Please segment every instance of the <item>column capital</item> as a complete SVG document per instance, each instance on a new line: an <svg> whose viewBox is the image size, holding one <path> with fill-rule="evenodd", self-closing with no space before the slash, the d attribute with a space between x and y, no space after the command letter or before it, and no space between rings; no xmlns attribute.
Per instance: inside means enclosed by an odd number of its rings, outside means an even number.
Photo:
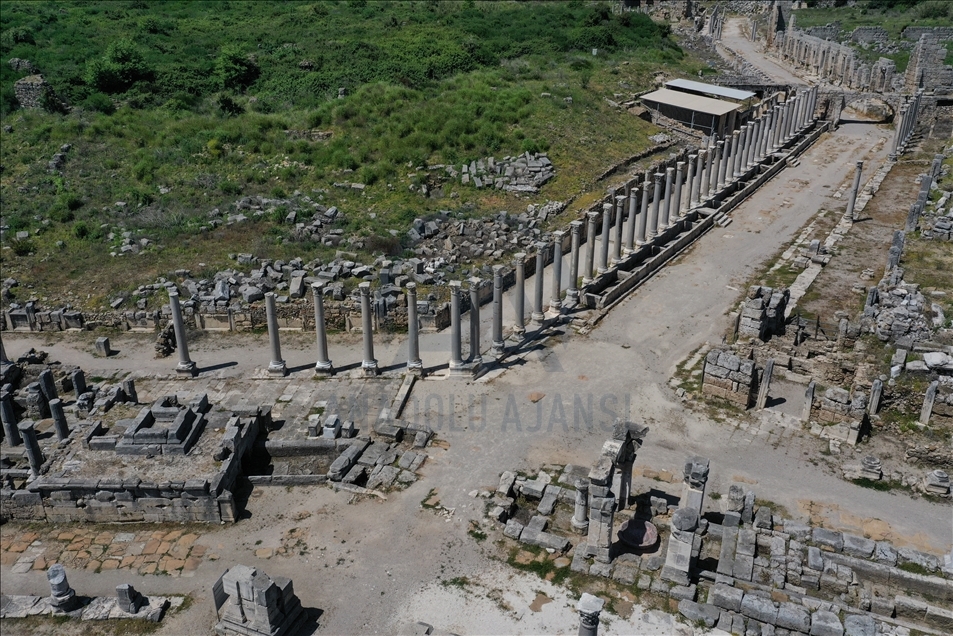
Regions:
<svg viewBox="0 0 953 636"><path fill-rule="evenodd" d="M325 281L316 281L311 283L311 285L312 289L316 292L321 292L325 286Z"/></svg>
<svg viewBox="0 0 953 636"><path fill-rule="evenodd" d="M370 296L370 287L371 285L369 281L363 281L358 286L361 296ZM266 296L267 298L267 293Z"/></svg>
<svg viewBox="0 0 953 636"><path fill-rule="evenodd" d="M527 254L524 252L520 252L515 254L514 255L515 260L519 263L523 263L525 261Z"/></svg>
<svg viewBox="0 0 953 636"><path fill-rule="evenodd" d="M548 243L543 241L538 241L533 244L536 248L538 254L543 252L548 246Z"/></svg>
<svg viewBox="0 0 953 636"><path fill-rule="evenodd" d="M471 289L476 289L480 287L483 283L483 279L476 277L470 277L468 280Z"/></svg>
<svg viewBox="0 0 953 636"><path fill-rule="evenodd" d="M856 163L855 164L857 169L862 169L864 164L864 162L862 161L856 161Z"/></svg>
<svg viewBox="0 0 953 636"><path fill-rule="evenodd" d="M570 222L570 230L573 235L579 235L584 224L581 220L575 220Z"/></svg>
<svg viewBox="0 0 953 636"><path fill-rule="evenodd" d="M493 270L494 277L503 275L502 274L502 270L503 272L504 266L502 265L493 265L492 268L492 272Z"/></svg>
<svg viewBox="0 0 953 636"><path fill-rule="evenodd" d="M665 178L665 174L663 173L657 172L655 173L654 174L654 181L655 183L660 185L664 179ZM717 142L720 144L723 142Z"/></svg>
<svg viewBox="0 0 953 636"><path fill-rule="evenodd" d="M452 294L453 293L458 294L461 288L462 283L458 280L452 280L448 283Z"/></svg>
<svg viewBox="0 0 953 636"><path fill-rule="evenodd" d="M598 218L599 217L599 213L595 211L590 211L586 213L587 217L590 222L591 223L595 222Z"/></svg>
<svg viewBox="0 0 953 636"><path fill-rule="evenodd" d="M417 284L414 282L406 282L405 287L408 292L412 292L415 293L416 291Z"/></svg>
<svg viewBox="0 0 953 636"><path fill-rule="evenodd" d="M563 230L554 230L552 233L554 239L561 239L565 236L566 232Z"/></svg>

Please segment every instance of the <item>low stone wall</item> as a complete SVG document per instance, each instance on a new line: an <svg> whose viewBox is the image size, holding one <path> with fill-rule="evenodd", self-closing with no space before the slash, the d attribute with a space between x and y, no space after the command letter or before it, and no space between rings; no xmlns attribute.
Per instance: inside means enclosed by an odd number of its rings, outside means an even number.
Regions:
<svg viewBox="0 0 953 636"><path fill-rule="evenodd" d="M947 40L953 39L953 27L945 26L935 26L931 27L921 26L906 26L901 33L901 37L908 40L917 41L925 34L929 35L933 35L940 39Z"/></svg>
<svg viewBox="0 0 953 636"><path fill-rule="evenodd" d="M791 293L786 289L774 290L769 287L755 285L749 288L740 319L738 331L740 335L753 336L767 341L772 335L783 334L785 325L785 308Z"/></svg>
<svg viewBox="0 0 953 636"><path fill-rule="evenodd" d="M751 360L743 360L728 351L714 349L706 355L703 378L702 390L703 394L711 395L725 399L734 404L746 408L750 405L757 387L757 377L755 371L755 363Z"/></svg>

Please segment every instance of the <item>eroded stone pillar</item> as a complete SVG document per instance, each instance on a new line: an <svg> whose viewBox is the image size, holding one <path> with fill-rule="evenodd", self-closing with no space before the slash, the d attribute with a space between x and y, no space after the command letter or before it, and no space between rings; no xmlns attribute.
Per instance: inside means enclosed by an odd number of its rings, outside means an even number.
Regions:
<svg viewBox="0 0 953 636"><path fill-rule="evenodd" d="M581 239L581 230L583 226L583 222L579 220L575 220L570 223L571 241L570 276L569 287L567 290L567 298L573 301L577 301L579 297L579 255Z"/></svg>
<svg viewBox="0 0 953 636"><path fill-rule="evenodd" d="M598 212L591 211L587 213L588 226L585 271L583 278L583 285L587 285L592 282L594 278L595 256L595 244L597 229Z"/></svg>
<svg viewBox="0 0 953 636"><path fill-rule="evenodd" d="M600 619L600 615L604 605L604 600L596 596L584 592L582 596L577 604L577 608L580 618L579 636L597 636Z"/></svg>
<svg viewBox="0 0 953 636"><path fill-rule="evenodd" d="M2 424L7 445L12 447L20 445L22 442L17 426L17 422L14 409L12 396L9 392L5 391L0 394L0 420Z"/></svg>
<svg viewBox="0 0 953 636"><path fill-rule="evenodd" d="M904 120L907 108L906 105L902 105L896 119L896 128L892 143L891 150L888 157L892 162L897 160L904 124Z"/></svg>
<svg viewBox="0 0 953 636"><path fill-rule="evenodd" d="M725 143L723 140L718 140L712 152L713 156L709 180L710 192L717 192L720 188L719 183L723 184L724 157Z"/></svg>
<svg viewBox="0 0 953 636"><path fill-rule="evenodd" d="M462 358L461 325L461 307L460 303L461 285L460 281L450 281L449 285L450 291L451 325L451 358L449 364L449 369L451 373L462 370L465 366Z"/></svg>
<svg viewBox="0 0 953 636"><path fill-rule="evenodd" d="M689 155L688 170L688 185L687 189L688 195L686 199L685 214L698 205L698 171L699 155Z"/></svg>
<svg viewBox="0 0 953 636"><path fill-rule="evenodd" d="M856 216L854 210L856 204L856 200L859 194L863 165L863 161L857 161L855 164L855 173L853 185L850 191L847 205L846 216L850 217L852 220L856 220Z"/></svg>
<svg viewBox="0 0 953 636"><path fill-rule="evenodd" d="M709 198L710 186L710 173L712 158L712 150L708 148L700 150L699 157L699 168L698 172L699 182L699 204L704 203Z"/></svg>
<svg viewBox="0 0 953 636"><path fill-rule="evenodd" d="M41 391L48 402L59 397L55 385L55 381L51 370L45 369L38 375L38 381Z"/></svg>
<svg viewBox="0 0 953 636"><path fill-rule="evenodd" d="M547 246L546 242L538 241L535 245L537 251L536 256L536 265L534 293L534 308L531 317L532 321L538 325L542 325L545 318L543 310L545 253Z"/></svg>
<svg viewBox="0 0 953 636"><path fill-rule="evenodd" d="M514 263L516 277L514 292L515 308L515 323L513 331L517 336L523 336L525 333L525 325L524 321L525 313L525 253L516 253Z"/></svg>
<svg viewBox="0 0 953 636"><path fill-rule="evenodd" d="M667 166L665 173L665 192L659 222L659 229L664 231L670 224L671 205L673 194L674 172L674 168Z"/></svg>
<svg viewBox="0 0 953 636"><path fill-rule="evenodd" d="M63 440L68 439L70 432L61 399L56 399L50 400L49 404L51 415L58 440Z"/></svg>
<svg viewBox="0 0 953 636"><path fill-rule="evenodd" d="M652 203L651 214L648 222L647 241L653 241L658 233L658 228L660 205L661 201L662 183L665 175L662 173L655 173L654 178L653 198Z"/></svg>
<svg viewBox="0 0 953 636"><path fill-rule="evenodd" d="M417 304L417 296L416 283L412 282L407 282L405 288L408 316L408 353L407 372L417 375L423 375L423 366L419 351L419 324Z"/></svg>
<svg viewBox="0 0 953 636"><path fill-rule="evenodd" d="M85 375L82 369L75 369L70 375L73 386L75 396L78 400L82 394L87 392L87 386L85 380Z"/></svg>
<svg viewBox="0 0 953 636"><path fill-rule="evenodd" d="M550 312L557 315L560 314L562 305L561 294L561 277L562 255L562 243L565 232L557 230L553 232L553 243L554 255L552 277L552 295L550 303Z"/></svg>
<svg viewBox="0 0 953 636"><path fill-rule="evenodd" d="M314 301L315 325L316 335L317 357L315 368L315 375L327 376L333 374L333 365L329 357L326 332L326 324L323 301L324 282L318 281L311 284Z"/></svg>
<svg viewBox="0 0 953 636"><path fill-rule="evenodd" d="M624 253L627 255L635 251L635 240L637 219L638 201L637 193L639 188L633 188L629 194L628 205L628 216L626 226Z"/></svg>
<svg viewBox="0 0 953 636"><path fill-rule="evenodd" d="M17 428L23 441L27 457L32 473L36 476L40 475L42 465L44 459L38 441L37 435L33 420L25 420L17 424Z"/></svg>
<svg viewBox="0 0 953 636"><path fill-rule="evenodd" d="M359 284L359 290L361 302L363 349L362 374L366 376L375 376L379 374L378 363L374 356L373 329L372 313L370 299L370 282L366 281Z"/></svg>
<svg viewBox="0 0 953 636"><path fill-rule="evenodd" d="M581 534L587 533L589 524L588 519L588 492L589 486L588 481L581 479L577 479L574 484L576 489L574 508L574 514L571 520L571 524L574 529Z"/></svg>
<svg viewBox="0 0 953 636"><path fill-rule="evenodd" d="M740 175L738 167L741 148L746 130L744 126L742 128L733 132L730 138L730 145L731 153L728 157L723 171L719 171L719 189L723 188L726 182L738 178ZM728 144L726 141L726 148Z"/></svg>
<svg viewBox="0 0 953 636"><path fill-rule="evenodd" d="M597 267L597 272L601 275L608 271L609 265L608 261L612 210L612 204L603 204L602 209L602 226L600 252L599 263Z"/></svg>
<svg viewBox="0 0 953 636"><path fill-rule="evenodd" d="M685 162L676 162L675 175L674 198L671 210L671 215L669 224L671 225L682 216L682 191L684 184L684 180Z"/></svg>
<svg viewBox="0 0 953 636"><path fill-rule="evenodd" d="M172 288L169 292L169 299L173 322L173 326L179 358L179 362L176 368L176 373L191 376L195 374L196 366L194 362L190 360L187 344L185 327L179 302L179 293Z"/></svg>
<svg viewBox="0 0 953 636"><path fill-rule="evenodd" d="M627 200L625 196L615 196L615 213L614 236L612 265L615 266L621 261L622 257L623 231L625 212L625 204Z"/></svg>
<svg viewBox="0 0 953 636"><path fill-rule="evenodd" d="M503 301L502 303L503 289L502 274L503 266L496 264L493 268L493 305L492 346L492 355L498 358L503 356L505 352L505 342L503 336L503 321L502 317L503 309Z"/></svg>
<svg viewBox="0 0 953 636"><path fill-rule="evenodd" d="M470 279L470 291L469 289L471 303L470 310L470 353L469 360L473 365L475 369L482 365L481 342L480 302L479 291L483 280L475 276Z"/></svg>
<svg viewBox="0 0 953 636"><path fill-rule="evenodd" d="M51 566L47 572L47 576L51 591L50 604L55 612L67 612L76 609L79 605L79 600L74 591L69 584L64 566L58 563Z"/></svg>
<svg viewBox="0 0 953 636"><path fill-rule="evenodd" d="M271 360L268 367L268 374L283 376L287 375L287 367L285 362L281 356L279 335L275 304L275 295L271 292L265 293L266 317L269 336L271 355Z"/></svg>
<svg viewBox="0 0 953 636"><path fill-rule="evenodd" d="M748 139L744 151L743 163L746 171L755 165L755 151L758 141L758 136L760 129L761 120L756 120L750 124Z"/></svg>

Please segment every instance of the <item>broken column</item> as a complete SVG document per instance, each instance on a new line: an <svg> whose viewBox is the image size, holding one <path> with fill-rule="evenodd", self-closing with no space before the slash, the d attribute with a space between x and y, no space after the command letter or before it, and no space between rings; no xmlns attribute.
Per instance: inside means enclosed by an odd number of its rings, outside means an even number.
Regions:
<svg viewBox="0 0 953 636"><path fill-rule="evenodd" d="M576 220L570 222L571 240L570 275L569 287L567 290L567 299L574 302L578 300L579 296L578 282L579 270L579 253L580 249L582 221Z"/></svg>
<svg viewBox="0 0 953 636"><path fill-rule="evenodd" d="M479 292L482 282L481 278L473 277L470 280L470 287L469 289L471 302L469 323L470 325L470 342L469 361L473 366L474 370L478 369L482 364L480 337L481 326L480 323L480 303Z"/></svg>
<svg viewBox="0 0 953 636"><path fill-rule="evenodd" d="M605 563L610 563L614 516L616 505L616 499L611 490L614 469L612 458L602 455L589 472L590 491L589 504L589 525L587 539L588 556L594 556L596 560Z"/></svg>
<svg viewBox="0 0 953 636"><path fill-rule="evenodd" d="M873 381L871 391L871 395L868 404L868 413L871 415L876 415L879 411L879 407L882 395L883 382L878 378Z"/></svg>
<svg viewBox="0 0 953 636"><path fill-rule="evenodd" d="M70 433L64 410L63 411L62 400L58 399L54 399L49 402L50 411L54 424L55 430L58 440L64 440L68 438Z"/></svg>
<svg viewBox="0 0 953 636"><path fill-rule="evenodd" d="M571 520L571 524L574 529L581 534L587 533L589 524L587 512L588 508L588 493L589 485L587 481L583 479L577 479L574 485L576 489L574 508L574 514Z"/></svg>
<svg viewBox="0 0 953 636"><path fill-rule="evenodd" d="M503 267L500 265L493 265L493 299L492 322L492 355L498 358L503 356L505 352L505 343L503 337L502 304L503 285L502 280L502 271Z"/></svg>
<svg viewBox="0 0 953 636"><path fill-rule="evenodd" d="M375 376L379 374L378 364L374 356L372 313L370 303L370 282L366 281L359 284L359 290L361 303L363 346L363 359L361 367L363 376Z"/></svg>
<svg viewBox="0 0 953 636"><path fill-rule="evenodd" d="M119 609L127 613L132 614L138 613L140 608L146 604L142 595L130 584L121 584L116 587L117 601Z"/></svg>
<svg viewBox="0 0 953 636"><path fill-rule="evenodd" d="M5 439L8 446L17 446L23 442L17 428L17 422L14 409L12 396L8 391L3 391L0 395L0 420L2 423Z"/></svg>
<svg viewBox="0 0 953 636"><path fill-rule="evenodd" d="M598 632L599 622L600 615L604 605L604 600L596 596L587 593L583 593L576 607L580 617L580 625L578 633L579 636L597 636Z"/></svg>
<svg viewBox="0 0 953 636"><path fill-rule="evenodd" d="M77 608L79 604L75 591L70 587L65 570L64 566L58 563L51 566L47 572L47 576L51 591L50 604L54 612L68 612Z"/></svg>
<svg viewBox="0 0 953 636"><path fill-rule="evenodd" d="M38 382L34 382L27 385L26 396L26 401L28 417L37 420L45 419L50 417L48 402Z"/></svg>
<svg viewBox="0 0 953 636"><path fill-rule="evenodd" d="M315 375L324 376L333 375L333 365L329 357L328 352L326 329L326 324L323 301L324 281L318 281L311 284L314 301L314 306L317 352L317 358L315 368ZM408 312L410 312L410 308L408 304Z"/></svg>
<svg viewBox="0 0 953 636"><path fill-rule="evenodd" d="M612 204L603 204L602 209L602 229L601 236L600 255L597 270L600 275L606 273L609 267L608 259L609 251L611 222L612 220Z"/></svg>
<svg viewBox="0 0 953 636"><path fill-rule="evenodd" d="M705 489L711 464L707 458L695 456L688 458L685 465L683 493L678 508L673 515L671 525L671 534L665 561L660 578L684 586L689 584L689 574L700 547L700 539L695 532L701 517Z"/></svg>
<svg viewBox="0 0 953 636"><path fill-rule="evenodd" d="M121 382L123 392L125 393L127 402L134 404L138 404L138 395L135 386L135 382L133 378L129 377Z"/></svg>
<svg viewBox="0 0 953 636"><path fill-rule="evenodd" d="M938 381L935 380L931 382L926 391L919 419L919 423L924 426L928 426L933 409L938 389Z"/></svg>
<svg viewBox="0 0 953 636"><path fill-rule="evenodd" d="M281 356L278 324L275 305L275 296L273 292L265 293L266 317L269 337L271 356L271 360L268 367L268 374L283 376L287 375L287 367L285 362Z"/></svg>
<svg viewBox="0 0 953 636"><path fill-rule="evenodd" d="M38 443L37 435L33 420L26 420L18 423L17 427L24 444L25 450L32 473L36 476L40 475L41 469L43 462L43 456Z"/></svg>
<svg viewBox="0 0 953 636"><path fill-rule="evenodd" d="M515 302L515 323L513 331L518 336L523 336L525 333L525 325L524 321L525 309L525 264L526 253L517 253L515 256L515 286L514 290Z"/></svg>
<svg viewBox="0 0 953 636"><path fill-rule="evenodd" d="M554 314L558 316L560 314L562 305L561 296L561 276L562 254L562 244L564 232L559 230L553 231L553 242L554 254L552 278L552 296L550 304L550 313Z"/></svg>
<svg viewBox="0 0 953 636"><path fill-rule="evenodd" d="M859 194L862 170L863 166L863 161L857 161L855 165L856 169L853 184L848 196L848 201L847 205L846 216L853 220L857 220L854 211L856 200Z"/></svg>
<svg viewBox="0 0 953 636"><path fill-rule="evenodd" d="M534 308L531 316L531 320L538 325L542 325L545 317L543 310L544 284L544 279L543 275L545 264L545 257L546 243L542 241L535 242L536 252L536 267L534 284Z"/></svg>
<svg viewBox="0 0 953 636"><path fill-rule="evenodd" d="M75 369L70 375L74 391L74 394L77 399L88 390L85 379L85 375L82 369Z"/></svg>
<svg viewBox="0 0 953 636"><path fill-rule="evenodd" d="M170 307L172 315L174 333L179 356L179 361L175 372L179 374L193 376L196 370L196 364L190 359L186 340L186 332L179 302L179 293L173 289L170 289L169 294Z"/></svg>
<svg viewBox="0 0 953 636"><path fill-rule="evenodd" d="M407 372L413 374L422 375L423 371L422 361L420 357L419 348L419 324L417 312L417 302L416 283L412 282L408 282L405 287L408 316L408 353ZM502 325L500 325L500 330L502 333Z"/></svg>
<svg viewBox="0 0 953 636"><path fill-rule="evenodd" d="M765 408L767 401L770 384L773 372L774 362L774 358L769 358L766 363L762 376L756 406L758 410Z"/></svg>
<svg viewBox="0 0 953 636"><path fill-rule="evenodd" d="M461 328L461 312L460 301L461 285L460 281L450 281L449 285L451 301L450 303L451 309L451 358L449 364L450 373L461 372L465 367L462 357ZM522 259L518 259L518 264L522 262Z"/></svg>
<svg viewBox="0 0 953 636"><path fill-rule="evenodd" d="M58 398L58 394L55 385L55 381L52 373L49 369L45 369L39 374L38 381L41 390L47 402Z"/></svg>

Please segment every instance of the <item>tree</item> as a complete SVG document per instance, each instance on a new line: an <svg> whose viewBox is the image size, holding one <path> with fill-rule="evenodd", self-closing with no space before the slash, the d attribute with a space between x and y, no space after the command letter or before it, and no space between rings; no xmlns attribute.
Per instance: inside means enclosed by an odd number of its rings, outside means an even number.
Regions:
<svg viewBox="0 0 953 636"><path fill-rule="evenodd" d="M259 74L258 66L238 49L233 47L226 47L221 50L215 64L215 74L221 89L229 91L240 91L244 89L256 80Z"/></svg>
<svg viewBox="0 0 953 636"><path fill-rule="evenodd" d="M146 63L141 53L130 40L122 39L110 44L104 56L90 61L85 76L86 83L107 94L124 92L130 88L135 82L151 78L153 73Z"/></svg>

